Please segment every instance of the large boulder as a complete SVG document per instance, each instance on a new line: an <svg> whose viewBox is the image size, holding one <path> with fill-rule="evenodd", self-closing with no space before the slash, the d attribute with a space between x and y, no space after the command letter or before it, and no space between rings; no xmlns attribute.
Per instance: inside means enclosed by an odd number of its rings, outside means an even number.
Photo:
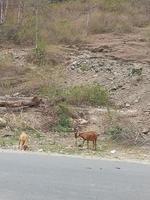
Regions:
<svg viewBox="0 0 150 200"><path fill-rule="evenodd" d="M6 127L7 123L5 119L1 118L0 119L0 128Z"/></svg>

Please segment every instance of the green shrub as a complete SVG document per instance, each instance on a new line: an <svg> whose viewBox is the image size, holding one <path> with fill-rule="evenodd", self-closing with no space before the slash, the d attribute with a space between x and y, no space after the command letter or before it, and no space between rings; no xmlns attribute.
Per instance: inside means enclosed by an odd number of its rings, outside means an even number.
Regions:
<svg viewBox="0 0 150 200"><path fill-rule="evenodd" d="M95 85L85 85L70 87L72 88L63 89L54 85L48 86L44 86L40 88L38 94L42 96L45 96L49 98L49 100L54 100L60 97L64 97L65 100L67 104L78 105L82 105L101 106L107 106L109 103L109 98L107 90L98 84L93 84Z"/></svg>
<svg viewBox="0 0 150 200"><path fill-rule="evenodd" d="M111 139L115 140L119 140L121 136L122 132L122 128L118 126L113 126L115 127L111 127L108 131L108 135L112 138Z"/></svg>
<svg viewBox="0 0 150 200"><path fill-rule="evenodd" d="M65 96L67 100L68 103L76 105L82 105L82 104L86 105L90 105L105 106L108 104L108 94L106 90L99 85L97 84L93 84L95 85L86 85L76 86L69 89L65 92Z"/></svg>
<svg viewBox="0 0 150 200"><path fill-rule="evenodd" d="M65 101L64 103L60 103L59 106L60 110L61 108L62 113L63 113L69 117L72 118L76 118L77 116L77 114L73 108L67 104L66 103Z"/></svg>
<svg viewBox="0 0 150 200"><path fill-rule="evenodd" d="M141 68L136 68L138 69L134 68L130 68L128 69L129 71L128 75L131 76L135 76L135 75L139 76L143 74L142 73L143 69Z"/></svg>
<svg viewBox="0 0 150 200"><path fill-rule="evenodd" d="M59 87L52 83L51 85L44 85L40 87L37 93L38 93L38 95L45 97L46 97L51 101L56 100L54 99L61 97L59 96L63 96L63 89Z"/></svg>
<svg viewBox="0 0 150 200"><path fill-rule="evenodd" d="M59 106L58 109L58 119L59 117L58 121L57 126L56 124L55 130L59 132L70 132L72 129L72 124L70 116L68 114L68 112L66 112L66 108L64 113L64 106Z"/></svg>

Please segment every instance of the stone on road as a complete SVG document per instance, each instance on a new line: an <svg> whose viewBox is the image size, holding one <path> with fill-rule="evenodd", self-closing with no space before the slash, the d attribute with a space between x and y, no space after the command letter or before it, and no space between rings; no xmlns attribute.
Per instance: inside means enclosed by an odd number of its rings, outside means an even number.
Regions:
<svg viewBox="0 0 150 200"><path fill-rule="evenodd" d="M23 153L0 153L0 200L134 200L150 200L150 165L134 163L124 162L97 160L67 157L63 156L54 156Z"/></svg>

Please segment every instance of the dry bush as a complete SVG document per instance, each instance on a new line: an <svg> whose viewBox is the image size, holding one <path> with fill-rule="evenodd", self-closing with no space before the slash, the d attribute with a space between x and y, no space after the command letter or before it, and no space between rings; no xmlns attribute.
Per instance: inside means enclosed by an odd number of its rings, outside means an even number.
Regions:
<svg viewBox="0 0 150 200"><path fill-rule="evenodd" d="M74 1L64 1L57 3L49 4L48 1L40 1L40 6L38 20L38 37L46 41L46 43L56 44L61 43L66 44L78 43L86 39L86 35L88 26L88 12L91 16L89 19L89 33L93 34L97 33L112 32L123 33L127 33L133 31L137 27L144 27L149 24L150 16L149 12L150 2L146 0L141 1L139 0L88 0L78 0ZM16 8L12 9L7 18L7 22L8 28L5 29L7 40L13 40L18 43L31 44L31 45L35 44L35 10L31 5L35 3L31 0L26 3L26 6L24 12L26 13L18 27L17 25L15 16L13 19L12 16L17 12Z"/></svg>
<svg viewBox="0 0 150 200"><path fill-rule="evenodd" d="M139 127L137 123L134 119L133 117L128 116L128 114L124 115L123 115L120 113L114 111L110 111L109 114L109 125L107 128L106 134L108 135L108 138L119 144L128 145L143 145L145 140L142 134L141 133L141 127Z"/></svg>
<svg viewBox="0 0 150 200"><path fill-rule="evenodd" d="M89 25L89 32L92 34L96 34L103 33L112 32L114 27L114 20L111 15L111 14L106 13L102 13L96 12L98 13L93 13L93 16L92 14L91 19Z"/></svg>
<svg viewBox="0 0 150 200"><path fill-rule="evenodd" d="M149 46L150 46L150 26L145 32L145 38Z"/></svg>
<svg viewBox="0 0 150 200"><path fill-rule="evenodd" d="M22 112L14 114L8 113L5 117L5 118L7 122L7 126L11 128L11 130L20 129L18 130L23 130L32 129L37 130L35 129L41 130L42 126L42 125L45 121L47 118L40 114L42 113L38 112L38 113L33 112L29 112L23 113L25 112Z"/></svg>
<svg viewBox="0 0 150 200"><path fill-rule="evenodd" d="M101 13L102 12L98 13L99 12L95 13L94 13L92 17L89 25L89 32L93 34L106 33L113 32L122 33L126 33L131 32L133 28L132 29L132 24L130 22L128 18L128 16L123 15L119 15L105 12Z"/></svg>
<svg viewBox="0 0 150 200"><path fill-rule="evenodd" d="M12 65L13 59L12 55L8 53L4 54L0 54L0 70L4 70L8 68Z"/></svg>
<svg viewBox="0 0 150 200"><path fill-rule="evenodd" d="M143 145L145 143L145 139L143 135L138 131L136 126L130 124L126 127L117 126L112 126L108 131L107 133L113 141L118 143L122 145L122 144L125 145L129 146L136 145Z"/></svg>
<svg viewBox="0 0 150 200"><path fill-rule="evenodd" d="M80 26L74 22L72 22L67 19L55 19L55 21L50 23L49 25L48 40L51 42L58 44L59 43L66 44L72 44L81 42L83 39L83 32L82 27L78 27Z"/></svg>

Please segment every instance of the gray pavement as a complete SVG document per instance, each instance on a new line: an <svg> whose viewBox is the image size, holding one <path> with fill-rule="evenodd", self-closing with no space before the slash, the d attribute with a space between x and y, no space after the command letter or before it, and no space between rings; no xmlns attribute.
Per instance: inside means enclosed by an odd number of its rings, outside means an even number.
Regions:
<svg viewBox="0 0 150 200"><path fill-rule="evenodd" d="M36 154L8 153L0 153L0 200L150 200L150 165L134 163L111 161L97 160L77 158L58 156L40 155Z"/></svg>

